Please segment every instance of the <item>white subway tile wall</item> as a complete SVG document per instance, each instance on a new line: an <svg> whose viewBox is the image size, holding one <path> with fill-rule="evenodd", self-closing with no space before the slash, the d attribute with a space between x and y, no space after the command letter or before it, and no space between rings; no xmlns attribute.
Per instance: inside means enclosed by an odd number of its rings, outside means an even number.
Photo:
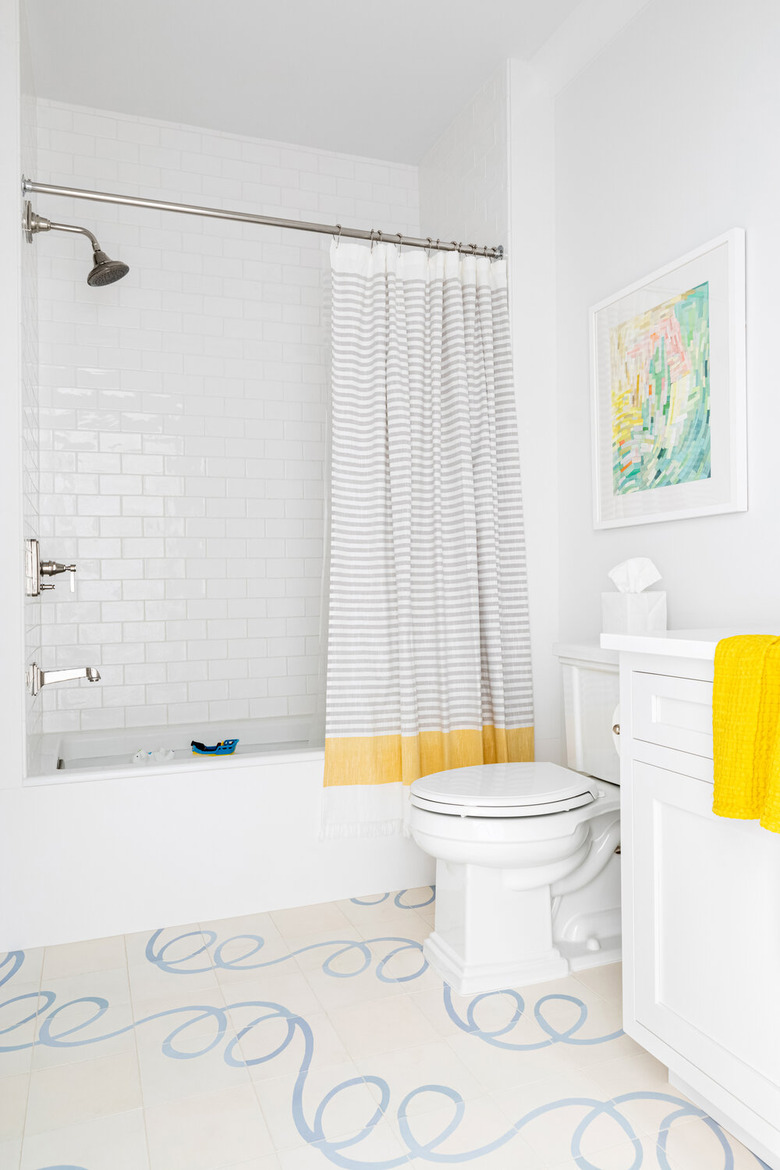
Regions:
<svg viewBox="0 0 780 1170"><path fill-rule="evenodd" d="M508 246L508 81L506 65L502 65L462 110L421 160L419 172L421 229L423 235L434 234L471 243Z"/></svg>
<svg viewBox="0 0 780 1170"><path fill-rule="evenodd" d="M55 686L41 693L45 732L310 714L315 710L320 682L320 631L326 407L328 384L328 236L38 196L35 209L50 218L88 226L109 254L127 261L132 271L122 282L96 290L85 284L92 258L87 240L54 231L36 240L40 314L41 437L40 534L45 557L78 563L76 594L62 578L41 604L44 666L98 666L102 683ZM42 101L38 103L38 177L44 181L416 234L419 230L417 169Z"/></svg>

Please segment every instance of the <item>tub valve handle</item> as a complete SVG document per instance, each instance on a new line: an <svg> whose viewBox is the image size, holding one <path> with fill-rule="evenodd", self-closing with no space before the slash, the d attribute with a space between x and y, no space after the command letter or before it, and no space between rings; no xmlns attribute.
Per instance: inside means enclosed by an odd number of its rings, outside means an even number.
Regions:
<svg viewBox="0 0 780 1170"><path fill-rule="evenodd" d="M75 574L77 570L76 564L67 564L51 561L45 561L40 563L40 572L41 576L54 576L61 573L66 572L70 574L70 591L75 593ZM42 585L42 588L53 588L53 585Z"/></svg>

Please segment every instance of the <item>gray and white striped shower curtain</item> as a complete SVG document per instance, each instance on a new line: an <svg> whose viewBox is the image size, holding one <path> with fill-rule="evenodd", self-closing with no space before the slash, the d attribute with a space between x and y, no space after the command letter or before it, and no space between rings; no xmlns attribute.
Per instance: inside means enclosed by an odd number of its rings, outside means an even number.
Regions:
<svg viewBox="0 0 780 1170"><path fill-rule="evenodd" d="M471 764L533 758L531 666L519 458L511 358L505 262L451 253L417 251L401 254L395 245L361 246L340 241L332 246L332 483L330 597L327 677L324 835L384 834L402 828L407 786L420 775Z"/></svg>

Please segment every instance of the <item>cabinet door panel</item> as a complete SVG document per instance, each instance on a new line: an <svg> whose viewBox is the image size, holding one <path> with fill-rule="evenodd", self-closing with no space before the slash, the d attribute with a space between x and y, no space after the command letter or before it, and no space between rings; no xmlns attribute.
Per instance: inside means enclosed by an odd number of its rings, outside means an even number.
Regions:
<svg viewBox="0 0 780 1170"><path fill-rule="evenodd" d="M776 1123L780 1110L780 838L751 822L724 820L711 813L712 789L708 784L637 761L633 765L632 833L636 882L634 889L634 972L636 1019L761 1115Z"/></svg>

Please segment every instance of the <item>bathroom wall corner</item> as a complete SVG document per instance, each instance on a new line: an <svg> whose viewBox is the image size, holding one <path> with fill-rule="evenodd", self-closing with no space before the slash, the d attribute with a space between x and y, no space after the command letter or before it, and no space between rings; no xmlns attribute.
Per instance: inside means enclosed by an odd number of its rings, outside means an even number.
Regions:
<svg viewBox="0 0 780 1170"><path fill-rule="evenodd" d="M22 505L24 539L40 538L40 400L37 255L34 248L23 240L21 248L20 353L21 367ZM20 150L22 175L29 176L37 173L38 134L36 92L25 11L22 6L20 18ZM25 746L27 775L38 773L43 729L41 699L25 694ZM41 663L42 621L41 600L39 596L24 598L25 671L33 662Z"/></svg>
<svg viewBox="0 0 780 1170"><path fill-rule="evenodd" d="M524 496L524 507L528 568L537 758L562 763L565 755L562 716L562 688L559 664L552 651L558 636L559 585L557 427L556 392L554 99L542 72L521 60L508 62L509 231L508 250L513 345Z"/></svg>
<svg viewBox="0 0 780 1170"><path fill-rule="evenodd" d="M0 741L3 759L0 771L0 790L21 786L24 767L24 695L21 678L25 657L23 565L22 476L22 408L21 389L22 379L20 254L23 241L20 229L21 95L20 62L20 16L18 0L0 0L0 139L5 146L0 155L0 386L2 390L0 440L0 546L4 550L0 568L0 612L2 616L2 669L0 673Z"/></svg>

